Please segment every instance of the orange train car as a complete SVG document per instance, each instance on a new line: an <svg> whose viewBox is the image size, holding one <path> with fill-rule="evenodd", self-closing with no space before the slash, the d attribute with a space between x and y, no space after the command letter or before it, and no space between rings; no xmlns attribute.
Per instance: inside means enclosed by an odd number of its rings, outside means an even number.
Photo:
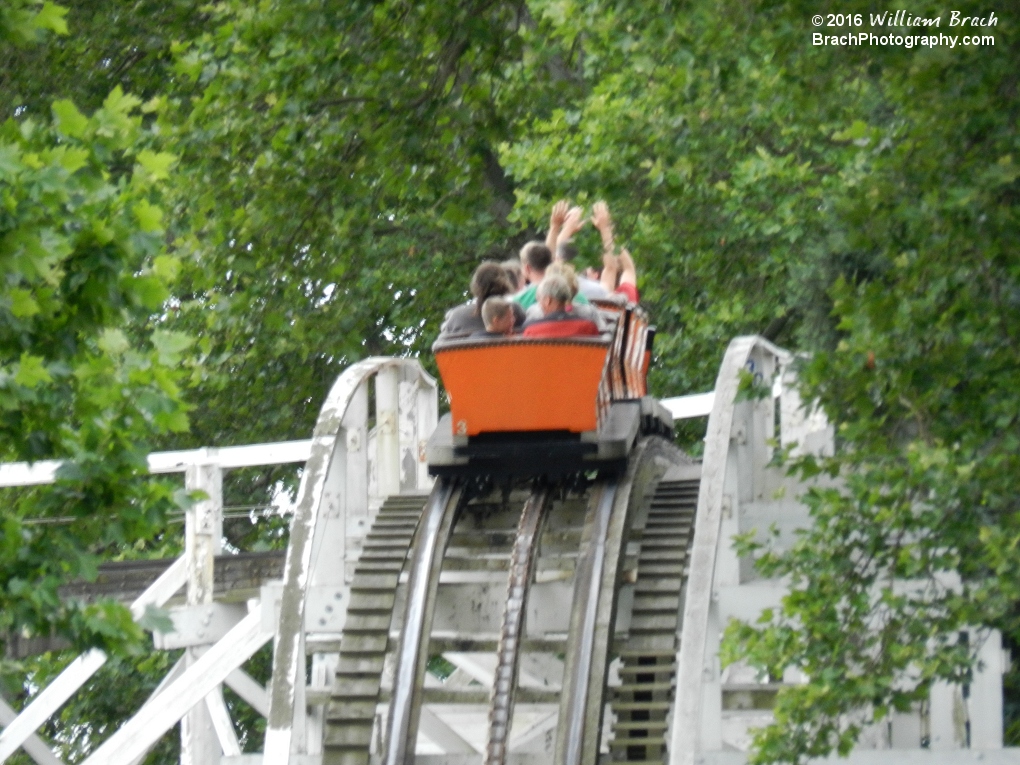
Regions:
<svg viewBox="0 0 1020 765"><path fill-rule="evenodd" d="M615 306L607 314L611 329L599 337L547 338L441 338L433 347L440 374L449 397L451 412L442 418L426 450L431 474L557 474L579 470L623 466L637 437L644 433L672 434L672 416L645 392L652 330L641 308Z"/></svg>

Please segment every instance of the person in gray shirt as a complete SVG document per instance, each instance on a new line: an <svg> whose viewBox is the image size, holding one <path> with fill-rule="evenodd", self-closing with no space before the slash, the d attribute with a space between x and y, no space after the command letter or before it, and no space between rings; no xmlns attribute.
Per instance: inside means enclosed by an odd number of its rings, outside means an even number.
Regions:
<svg viewBox="0 0 1020 765"><path fill-rule="evenodd" d="M488 298L511 295L512 286L502 265L493 261L485 261L477 267L472 277L470 290L474 300L466 304L450 309L447 313L441 328L440 339L468 336L476 332L485 332L485 326L482 316L482 307ZM525 321L524 310L515 303L513 309L515 317L514 328L519 328Z"/></svg>

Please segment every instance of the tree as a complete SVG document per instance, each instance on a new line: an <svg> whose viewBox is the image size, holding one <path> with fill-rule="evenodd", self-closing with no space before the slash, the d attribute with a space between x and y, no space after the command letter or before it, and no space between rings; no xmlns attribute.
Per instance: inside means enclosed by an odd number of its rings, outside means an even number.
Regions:
<svg viewBox="0 0 1020 765"><path fill-rule="evenodd" d="M176 296L157 318L126 289L115 329L141 349L157 327L199 337L192 433L160 435L166 447L305 437L327 385L345 365L372 353L427 354L444 308L463 299L470 270L485 256L504 257L543 228L553 199L609 200L620 239L638 259L643 297L659 326L653 390L672 394L710 389L727 340L753 331L812 355L801 371L805 396L819 400L839 429L840 451L834 460L793 466L845 475L846 490L809 495L816 525L787 557L765 556L765 572L790 575L796 589L772 622L731 629L729 648L772 672L796 664L812 681L780 695L776 725L759 736L758 759L792 761L853 743L855 713L878 717L921 696L934 679L966 679L975 648L954 640L961 627L999 627L1016 638L1018 519L1008 477L1016 472L1017 270L1015 257L1017 186L1015 34L997 25L994 47L829 47L812 45L811 4L790 0L757 4L628 2L388 0L382 3L223 3L201 11L186 5L141 6L167 22L151 33L127 7L73 5L67 19L86 22L83 40L62 42L58 53L13 47L1 71L24 109L11 126L46 123L48 103L69 97L96 109L116 83L143 94L154 110L136 135L155 156L175 155L179 162L161 183L165 230L139 258L140 271L165 282L177 269ZM116 187L132 194L136 151L135 144L101 157ZM939 581L958 574L960 589L934 588L927 597L901 595L888 581ZM74 77L75 55L92 55L88 78ZM276 478L261 472L246 487L255 496ZM592 233L582 232L579 245L589 257L599 250ZM843 9L869 20L871 9L853 0ZM95 356L111 355L98 344L110 322L96 324ZM169 242L171 257L157 262L156 240ZM983 9L965 1L960 13L981 16ZM54 433L55 415L38 432Z"/></svg>
<svg viewBox="0 0 1020 765"><path fill-rule="evenodd" d="M227 283L196 290L189 310L206 316L212 365L248 381L262 403L245 405L251 420L274 430L302 419L275 391L293 390L295 361L324 371L296 400L307 403L340 361L378 350L417 352L427 345L437 306L453 300L452 275L466 276L490 241L501 252L543 226L551 201L566 194L582 202L606 197L644 275L642 288L660 329L656 390L702 390L710 386L727 338L752 330L814 355L803 371L806 396L818 398L839 427L842 450L825 468L848 476L847 491L809 497L818 525L790 557L763 564L804 583L772 627L734 631L731 645L773 671L784 661L804 668L813 681L780 697L779 723L759 736L759 758L792 760L848 746L856 734L852 714L878 715L922 696L931 680L964 678L974 653L954 641L960 626L1000 626L1012 632L1014 524L1007 486L1017 446L1002 432L1014 419L1015 328L1007 318L1018 275L1006 254L1015 233L1015 101L1008 63L1016 39L997 29L996 50L835 49L810 45L808 4L576 4L536 2L471 6L386 4L378 9L273 8L275 16L232 10L217 30L178 52L179 66L199 87L186 114L183 163L199 168L210 194L181 208L206 234L194 257L223 264ZM934 590L936 597L873 600L874 583L903 577L938 580L947 571L964 577L964 591ZM825 573L838 562L853 561L866 543L880 551L867 567ZM864 628L877 613L889 616L879 645ZM516 202L505 223L493 203L511 188ZM343 354L315 348L337 326ZM846 575L859 597L846 607L837 584ZM444 250L470 243L474 255L451 259ZM923 667L915 685L903 687L904 669ZM321 48L309 29L330 29Z"/></svg>
<svg viewBox="0 0 1020 765"><path fill-rule="evenodd" d="M4 510L4 543L0 548L0 631L37 635L60 634L77 644L123 649L142 635L124 607L108 601L87 605L59 601L56 588L66 579L93 576L102 551L152 537L172 500L167 487L134 480L145 471L149 440L159 434L188 428L180 387L182 354L191 342L182 334L162 329L152 320L163 308L178 262L165 253L159 195L174 157L150 149L138 112L140 101L116 88L92 116L85 116L68 100L53 101L51 123L7 120L0 128L0 302L0 452L5 460L66 459L55 487L22 493ZM61 16L48 3L31 16L32 3L6 13L8 33L28 37L26 30Z"/></svg>
<svg viewBox="0 0 1020 765"><path fill-rule="evenodd" d="M177 246L185 258L187 294L175 321L201 337L207 372L195 441L296 437L310 428L317 402L331 380L351 361L371 353L419 353L429 348L445 307L464 299L467 275L485 253L501 258L515 250L521 236L504 221L514 199L495 157L495 145L505 137L504 119L492 99L515 52L515 5L489 2L412 4L394 3L268 4L256 13L243 3L223 5L211 31L177 47L177 76L193 84L176 90L164 120L181 156L182 192L175 213L183 228ZM240 402L232 391L240 384L251 394Z"/></svg>

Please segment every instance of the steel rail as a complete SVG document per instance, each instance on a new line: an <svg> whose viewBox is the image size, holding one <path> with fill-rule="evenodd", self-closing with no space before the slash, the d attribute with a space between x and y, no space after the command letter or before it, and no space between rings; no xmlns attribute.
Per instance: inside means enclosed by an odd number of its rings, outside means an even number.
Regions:
<svg viewBox="0 0 1020 765"><path fill-rule="evenodd" d="M577 595L581 598L580 617L577 642L573 655L573 668L564 696L567 706L565 718L560 720L566 746L563 765L580 765L585 735L587 703L590 681L590 669L594 656L595 635L602 577L604 571L610 520L619 484L614 476L605 480L597 487L593 500L595 508L590 546L587 553L579 559L576 574L578 585Z"/></svg>
<svg viewBox="0 0 1020 765"><path fill-rule="evenodd" d="M382 761L383 765L411 765L414 760L416 738L429 643L429 635L443 557L465 495L462 483L457 479L440 478L433 489L416 532L409 565L406 606L397 652L392 694Z"/></svg>
<svg viewBox="0 0 1020 765"><path fill-rule="evenodd" d="M507 757L522 639L524 619L541 528L552 494L552 488L544 483L533 490L523 508L510 560L507 596L497 648L497 661L489 709L489 723L484 763L488 765L504 765Z"/></svg>
<svg viewBox="0 0 1020 765"><path fill-rule="evenodd" d="M624 561L631 527L653 495L655 488L669 464L678 462L679 452L668 442L658 436L645 436L634 446L624 475L607 477L600 481L592 495L586 522L590 532L576 567L574 600L565 670L564 691L560 704L560 724L557 731L554 760L559 765L586 765L598 761L605 705L609 660Z"/></svg>

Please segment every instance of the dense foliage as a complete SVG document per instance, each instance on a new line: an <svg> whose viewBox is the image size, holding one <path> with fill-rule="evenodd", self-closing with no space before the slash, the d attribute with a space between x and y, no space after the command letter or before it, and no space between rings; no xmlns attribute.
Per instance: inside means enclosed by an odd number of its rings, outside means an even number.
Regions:
<svg viewBox="0 0 1020 765"><path fill-rule="evenodd" d="M191 340L160 325L156 315L162 311L179 262L164 252L162 212L157 203L174 157L152 149L139 112L140 100L115 88L90 117L80 112L71 100L57 99L44 119L9 120L0 127L0 326L0 452L5 460L68 459L52 489L24 493L5 503L0 564L0 630L32 635L60 634L79 644L121 648L124 641L142 636L123 607L108 602L84 606L59 600L56 587L69 578L92 577L100 555L148 538L161 529L171 498L163 485L133 480L144 469L150 439L162 433L185 431L189 426L179 388L181 355ZM31 5L11 14L25 25L59 17L48 4L29 17Z"/></svg>
<svg viewBox="0 0 1020 765"><path fill-rule="evenodd" d="M1020 639L1016 615L1020 519L1010 478L1017 473L1020 259L1015 256L1020 169L1015 29L1002 15L993 46L946 49L812 46L814 4L792 0L755 3L449 0L328 3L64 3L1 3L3 115L0 190L15 202L0 211L2 232L31 225L42 270L25 264L3 239L3 394L15 413L1 431L6 459L72 455L101 474L79 525L36 535L71 559L148 535L168 496L141 497L141 484L120 480L115 496L106 475L137 473L145 442L177 447L306 437L327 385L347 364L369 354L426 354L445 307L462 299L470 272L482 257L504 257L543 228L553 199L608 200L620 240L636 255L643 297L659 324L654 391L672 395L710 389L727 341L749 331L812 354L801 371L806 395L819 400L837 427L841 450L834 460L792 466L847 476L845 489L808 496L816 524L787 555L762 557L765 572L790 576L795 591L766 624L731 627L727 649L774 673L797 665L811 682L779 694L776 724L758 736L760 760L791 760L851 745L858 730L849 720L878 718L923 696L935 679L966 680L980 630L995 626ZM29 608L20 624L63 624L84 643L96 637L69 624L52 600L28 608L8 586L12 614ZM68 489L26 495L17 513L74 515ZM195 409L187 435L175 367L181 353L195 353L186 399ZM599 251L590 229L578 237L583 256ZM250 481L250 499L275 479L266 474ZM977 3L962 2L963 15L988 15ZM956 639L963 627L979 630L967 646ZM10 554L28 554L33 545L11 541ZM851 0L842 12L880 11ZM57 185L36 202L31 186ZM933 16L941 9L926 3L911 13Z"/></svg>

